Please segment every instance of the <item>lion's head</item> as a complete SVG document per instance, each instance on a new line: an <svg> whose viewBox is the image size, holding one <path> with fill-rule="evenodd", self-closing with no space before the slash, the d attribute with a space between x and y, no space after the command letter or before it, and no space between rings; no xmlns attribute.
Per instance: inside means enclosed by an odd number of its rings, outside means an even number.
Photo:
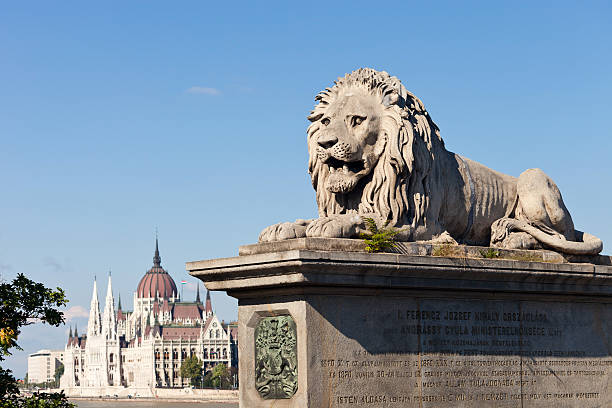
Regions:
<svg viewBox="0 0 612 408"><path fill-rule="evenodd" d="M333 86L319 93L315 99L318 103L308 118L312 122L308 129L309 170L316 193L320 217L346 213L376 213L398 224L418 226L428 206L429 183L428 176L436 153L445 150L437 127L418 98L406 90L397 78L368 68L362 68L338 79Z"/></svg>

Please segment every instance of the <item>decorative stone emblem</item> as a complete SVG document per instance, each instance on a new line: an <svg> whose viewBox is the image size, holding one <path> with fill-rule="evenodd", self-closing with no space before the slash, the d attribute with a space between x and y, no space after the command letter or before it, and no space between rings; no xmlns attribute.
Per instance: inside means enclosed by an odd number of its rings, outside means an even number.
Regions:
<svg viewBox="0 0 612 408"><path fill-rule="evenodd" d="M267 317L260 320L255 330L255 387L263 399L284 399L291 398L297 390L298 375L297 370L297 336L295 323L291 316L283 316Z"/></svg>

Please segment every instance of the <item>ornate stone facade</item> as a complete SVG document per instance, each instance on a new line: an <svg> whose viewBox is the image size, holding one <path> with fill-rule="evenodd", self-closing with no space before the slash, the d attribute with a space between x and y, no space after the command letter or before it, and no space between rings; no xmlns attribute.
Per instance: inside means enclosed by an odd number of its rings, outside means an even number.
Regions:
<svg viewBox="0 0 612 408"><path fill-rule="evenodd" d="M112 280L109 274L107 293L105 300L104 312L100 314L96 280L94 282L87 331L86 335L79 336L77 330L70 334L64 355L65 372L61 380L61 387L66 390L84 388L97 390L115 388L151 389L158 387L183 387L189 385L189 379L180 377L180 368L184 359L194 355L204 362L205 373L221 362L230 367L237 365L237 325L226 325L218 319L213 310L209 292L203 304L200 300L199 288L195 302L184 302L179 296L173 279L161 266L157 242L152 266L141 280L134 295L134 311L123 311L120 298L116 311L112 288Z"/></svg>

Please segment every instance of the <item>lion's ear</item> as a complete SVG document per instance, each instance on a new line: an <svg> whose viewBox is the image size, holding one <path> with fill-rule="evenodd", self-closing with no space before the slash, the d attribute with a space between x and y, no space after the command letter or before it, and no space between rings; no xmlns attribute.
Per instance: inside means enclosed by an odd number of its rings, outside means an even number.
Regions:
<svg viewBox="0 0 612 408"><path fill-rule="evenodd" d="M385 107L389 107L389 106L397 104L399 97L397 91L393 90L393 91L385 95L382 102Z"/></svg>

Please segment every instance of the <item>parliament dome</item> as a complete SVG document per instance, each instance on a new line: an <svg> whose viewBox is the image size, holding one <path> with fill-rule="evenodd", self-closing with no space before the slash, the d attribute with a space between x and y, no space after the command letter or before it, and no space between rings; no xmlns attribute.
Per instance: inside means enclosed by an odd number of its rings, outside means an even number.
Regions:
<svg viewBox="0 0 612 408"><path fill-rule="evenodd" d="M148 270L139 283L137 289L137 298L153 298L157 296L162 299L173 298L177 297L177 288L175 283L171 276L161 266L161 259L158 248L158 242L156 238L156 245L152 268Z"/></svg>

